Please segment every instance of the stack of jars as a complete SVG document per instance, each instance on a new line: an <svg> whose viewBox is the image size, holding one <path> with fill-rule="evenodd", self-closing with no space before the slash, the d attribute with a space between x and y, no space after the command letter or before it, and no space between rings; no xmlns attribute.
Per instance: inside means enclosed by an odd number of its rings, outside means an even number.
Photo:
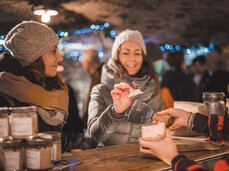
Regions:
<svg viewBox="0 0 229 171"><path fill-rule="evenodd" d="M30 170L42 170L51 168L54 166L54 162L61 161L61 133L57 132L44 132L38 135L38 127L37 110L35 106L29 106L27 107L20 107L4 108L0 108L0 143L3 148L5 159L5 170L22 170L26 168Z"/></svg>

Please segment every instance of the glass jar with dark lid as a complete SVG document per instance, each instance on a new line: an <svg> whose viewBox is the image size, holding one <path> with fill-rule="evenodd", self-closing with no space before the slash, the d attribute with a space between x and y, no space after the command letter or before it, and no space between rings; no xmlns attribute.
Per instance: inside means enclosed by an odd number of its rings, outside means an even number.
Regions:
<svg viewBox="0 0 229 171"><path fill-rule="evenodd" d="M8 115L9 111L7 107L0 107L0 138L4 139L9 138L10 135L9 130L9 117Z"/></svg>
<svg viewBox="0 0 229 171"><path fill-rule="evenodd" d="M10 139L6 139L1 142L4 152L5 160L5 170L9 171L12 170L17 170L15 171L23 170L23 162L22 145L22 141L20 140Z"/></svg>
<svg viewBox="0 0 229 171"><path fill-rule="evenodd" d="M50 139L52 140L53 144L53 154L52 158L54 162L59 161L62 159L62 151L61 138L61 134L60 132L50 131L46 131L48 132L44 132L38 133L38 136L43 138Z"/></svg>
<svg viewBox="0 0 229 171"><path fill-rule="evenodd" d="M27 106L25 107L15 107L9 108L11 115L10 114L11 126L11 136L14 138L20 139L29 138L37 136L38 130L38 125L37 112L36 114L37 109L36 106Z"/></svg>
<svg viewBox="0 0 229 171"><path fill-rule="evenodd" d="M30 169L31 170L41 170L48 169L53 167L52 157L52 140L38 137L34 137L36 138L26 139L25 147L26 159L26 168Z"/></svg>

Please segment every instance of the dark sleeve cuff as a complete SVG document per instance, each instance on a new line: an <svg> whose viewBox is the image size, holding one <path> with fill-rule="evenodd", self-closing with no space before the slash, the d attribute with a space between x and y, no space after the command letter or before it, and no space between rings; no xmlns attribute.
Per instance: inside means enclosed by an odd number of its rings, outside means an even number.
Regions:
<svg viewBox="0 0 229 171"><path fill-rule="evenodd" d="M111 109L111 116L115 119L121 119L125 117L125 112L121 113L116 113L115 108L114 110L114 106L112 106Z"/></svg>
<svg viewBox="0 0 229 171"><path fill-rule="evenodd" d="M191 170L206 171L208 170L193 160L189 159L184 155L180 154L173 158L172 163L171 161L172 165L172 170L175 171L182 171Z"/></svg>
<svg viewBox="0 0 229 171"><path fill-rule="evenodd" d="M194 119L194 125L193 130L197 132L202 134L203 135L208 136L208 131L209 133L208 128L208 116L207 116L197 113Z"/></svg>
<svg viewBox="0 0 229 171"><path fill-rule="evenodd" d="M224 140L229 141L229 117L227 114L224 118L224 129L223 127L224 131L223 129L224 133L223 131L224 136Z"/></svg>
<svg viewBox="0 0 229 171"><path fill-rule="evenodd" d="M181 154L180 154L176 156L172 159L171 164L173 169L174 168L176 163L179 161L177 160L180 160L182 158L187 158L185 155Z"/></svg>

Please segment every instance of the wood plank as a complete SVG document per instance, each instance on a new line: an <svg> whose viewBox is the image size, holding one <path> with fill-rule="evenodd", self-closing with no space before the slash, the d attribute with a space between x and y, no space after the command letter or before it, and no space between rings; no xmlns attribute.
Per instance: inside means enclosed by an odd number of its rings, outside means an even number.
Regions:
<svg viewBox="0 0 229 171"><path fill-rule="evenodd" d="M210 142L210 141L206 139L207 138L202 136L194 137L183 137L173 136L173 140L174 140L177 146L179 152L190 151L210 150L217 150L222 148L222 145L220 144L214 144Z"/></svg>
<svg viewBox="0 0 229 171"><path fill-rule="evenodd" d="M77 160L82 161L82 164L75 167L75 170L98 170L103 171L107 170L111 171L116 170L152 170L161 170L171 168L167 164L160 160L145 155L140 153L139 148L139 143L132 143L128 144L124 144L94 149L73 153L73 156L67 158ZM219 150L203 151L196 151L186 152L182 153L193 159L198 161L205 158L220 154L225 152L229 152L228 147L223 147Z"/></svg>

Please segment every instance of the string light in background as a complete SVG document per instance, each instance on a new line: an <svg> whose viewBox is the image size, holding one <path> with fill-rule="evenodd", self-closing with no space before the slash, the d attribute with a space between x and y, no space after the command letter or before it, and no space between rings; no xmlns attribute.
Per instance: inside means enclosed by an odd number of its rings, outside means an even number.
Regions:
<svg viewBox="0 0 229 171"><path fill-rule="evenodd" d="M104 29L109 27L111 25L107 22L102 25L97 25L93 24L88 28L80 29L76 29L74 33L77 35L90 33L96 30L104 30ZM58 31L58 35L62 37L65 36L63 37L67 37L69 34L69 32ZM111 37L113 35L112 33Z"/></svg>
<svg viewBox="0 0 229 171"><path fill-rule="evenodd" d="M165 44L163 47L161 44L160 48L162 52L170 52L174 53L172 52L183 50L184 52L184 58L185 62L187 65L191 65L194 58L198 57L196 56L204 55L204 56L208 54L208 53L215 52L215 46L213 42L212 42L207 46L202 46L202 45L197 47L193 46L188 48L184 48L182 49L180 45L175 45L174 47L170 44Z"/></svg>
<svg viewBox="0 0 229 171"><path fill-rule="evenodd" d="M66 53L66 57L67 59L71 59L74 61L79 60L77 61L82 61L82 52L85 47L78 47L83 45L80 43L71 43L71 45L69 45L69 44L66 40L62 40L61 38L67 37L71 35L72 32L66 32L59 30L61 31L58 31L57 35L60 36L60 40L58 47L60 51L61 50L68 51L68 49L82 49L80 50L75 50L73 51L78 53L71 53L73 52ZM93 24L89 27L88 28L76 29L73 34L77 35L81 35L91 33L95 31L103 30L106 29L110 28L110 24L107 22L105 22L105 23L101 25L97 25ZM99 58L103 58L106 52L103 48L102 46L101 46L97 48L98 52L98 54ZM114 30L111 30L109 33L112 38L117 38L117 36ZM95 47L90 47L93 48Z"/></svg>
<svg viewBox="0 0 229 171"><path fill-rule="evenodd" d="M199 47L201 47L201 49L201 53L205 53L203 54L206 55L211 52L214 52L215 50L215 46L213 42L211 42L208 47L202 46L200 46L196 48L195 46L189 47L191 48L183 49L184 51L184 53L189 54L192 52L196 52L194 51L198 50ZM165 52L168 51L172 52L179 51L181 50L181 46L180 45L176 45L173 47L174 46L170 44L166 44L163 46L162 44L160 47L161 51ZM206 47L204 48L202 48L202 47Z"/></svg>
<svg viewBox="0 0 229 171"><path fill-rule="evenodd" d="M162 52L173 52L183 50L185 54L185 59L187 64L189 64L196 56L203 55L207 55L207 54L215 51L215 46L213 42L212 42L207 46L209 47L204 46L200 46L196 47L194 46L187 48L182 48L182 46L178 45L172 46L174 45L169 44L161 45L160 48ZM80 62L82 59L82 53L84 46L84 44L80 43L69 43L65 40L62 40L61 38L70 36L70 32L58 31L57 35L60 37L60 40L58 47L60 51L63 51L69 49L82 49L80 50L74 50L70 52L65 55L67 59L72 58L73 61L79 60ZM106 21L103 25L98 25L92 24L90 27L81 29L76 29L73 34L78 35L91 33L94 31L102 30L110 28L110 24ZM98 53L98 57L103 58L106 52L105 51L101 45L97 50L99 51ZM4 50L3 43L5 37L4 35L0 35L0 51ZM115 30L110 30L109 33L111 37L116 39L117 37Z"/></svg>
<svg viewBox="0 0 229 171"><path fill-rule="evenodd" d="M6 52L6 48L3 47L3 44L5 36L4 35L0 35L0 51L5 50Z"/></svg>

